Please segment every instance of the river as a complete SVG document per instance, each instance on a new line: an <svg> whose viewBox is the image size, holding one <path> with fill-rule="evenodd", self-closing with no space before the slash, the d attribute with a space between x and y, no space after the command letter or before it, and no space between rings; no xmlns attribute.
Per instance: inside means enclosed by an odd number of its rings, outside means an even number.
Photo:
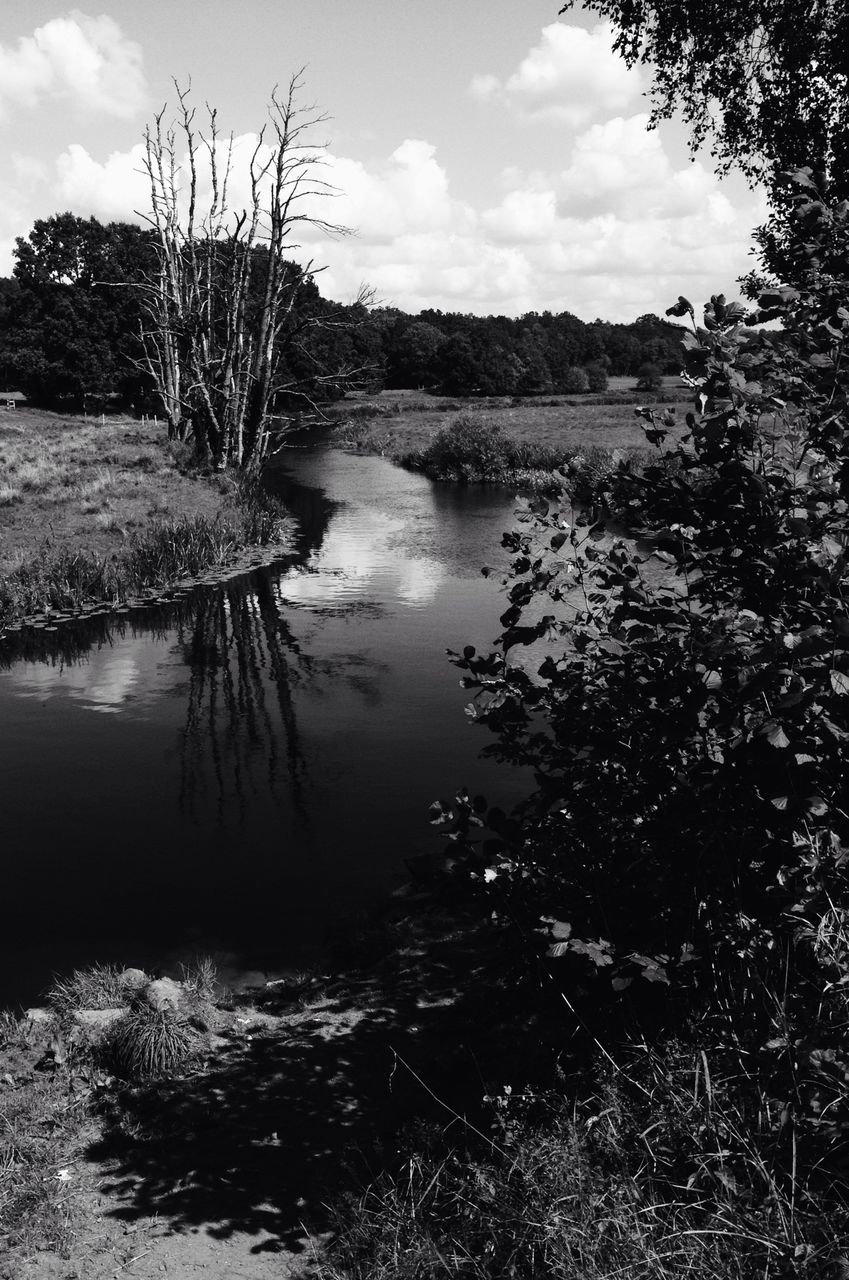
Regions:
<svg viewBox="0 0 849 1280"><path fill-rule="evenodd" d="M471 643L485 647L496 634L504 602L496 575L484 578L480 567L506 565L499 538L512 521L512 496L504 491L439 485L381 459L308 447L287 450L272 479L302 524L298 554L215 587L197 588L175 603L67 623L55 632L29 631L0 644L0 851L4 897L0 941L0 1004L32 1002L56 974L99 960L172 971L181 961L212 953L226 976L278 974L310 962L333 929L349 924L403 878L406 858L441 849L440 837L428 824L428 805L463 785L508 808L525 784L508 769L479 757L490 736L463 715L467 697L444 651Z"/></svg>

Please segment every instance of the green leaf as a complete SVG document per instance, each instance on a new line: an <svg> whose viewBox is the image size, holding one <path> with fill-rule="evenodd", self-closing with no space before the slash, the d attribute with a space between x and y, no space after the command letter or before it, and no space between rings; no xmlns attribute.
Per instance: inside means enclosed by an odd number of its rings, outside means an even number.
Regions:
<svg viewBox="0 0 849 1280"><path fill-rule="evenodd" d="M683 295L679 295L677 302L665 310L665 314L677 317L683 316L686 314L694 315L694 309L692 305Z"/></svg>
<svg viewBox="0 0 849 1280"><path fill-rule="evenodd" d="M833 669L830 673L830 679L832 688L835 693L842 696L849 694L849 677L840 671Z"/></svg>
<svg viewBox="0 0 849 1280"><path fill-rule="evenodd" d="M567 940L571 936L572 930L572 925L567 922L560 921L552 917L541 917L541 921L549 926L549 930L552 937L559 941Z"/></svg>
<svg viewBox="0 0 849 1280"><path fill-rule="evenodd" d="M781 749L789 746L789 740L786 735L782 726L778 721L770 720L764 725L760 731L761 733L773 747Z"/></svg>

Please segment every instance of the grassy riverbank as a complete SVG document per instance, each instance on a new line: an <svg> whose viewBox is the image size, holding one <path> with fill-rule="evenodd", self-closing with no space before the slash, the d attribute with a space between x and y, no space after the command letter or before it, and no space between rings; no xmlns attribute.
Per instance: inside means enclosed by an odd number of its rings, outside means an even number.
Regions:
<svg viewBox="0 0 849 1280"><path fill-rule="evenodd" d="M608 392L595 395L527 398L485 397L457 399L408 391L386 391L370 396L351 396L334 406L331 415L331 439L339 445L397 458L426 448L436 434L457 417L486 417L495 422L519 445L571 454L592 448L625 450L644 447L645 439L634 411L637 405L656 402L659 396L633 391L633 379L621 379L627 386L611 387ZM689 393L672 377L660 392L664 399L681 405Z"/></svg>
<svg viewBox="0 0 849 1280"><path fill-rule="evenodd" d="M202 1270L209 1280L249 1273L256 1280L308 1274L321 1280L491 1280L573 1276L578 1280L735 1280L828 1274L848 1222L839 1187L782 1147L782 1112L757 1064L713 1048L710 1031L650 1047L637 1035L620 1047L594 1047L561 1003L527 987L495 932L457 911L444 915L417 905L410 916L397 912L328 956L328 966L238 996L219 986L212 965L198 962L173 982L104 966L57 982L40 1009L0 1020L0 1271L1 1280L106 1280L118 1271L138 1280Z"/></svg>
<svg viewBox="0 0 849 1280"><path fill-rule="evenodd" d="M160 591L187 578L234 562L248 547L273 544L285 550L291 543L292 526L272 499L227 475L203 475L189 467L185 446L169 446L163 427L123 417L87 420L30 410L0 411L0 628L34 615L72 610L88 605L117 604L149 591Z"/></svg>
<svg viewBox="0 0 849 1280"><path fill-rule="evenodd" d="M348 399L334 408L329 440L340 446L391 458L394 462L438 480L466 484L489 483L525 492L552 492L563 486L563 471L574 496L584 500L594 498L621 457L637 468L651 455L635 407L661 399L675 407L689 393L670 377L659 394L636 393L632 379L621 379L605 393L575 397L513 399L508 397L456 399L401 391Z"/></svg>

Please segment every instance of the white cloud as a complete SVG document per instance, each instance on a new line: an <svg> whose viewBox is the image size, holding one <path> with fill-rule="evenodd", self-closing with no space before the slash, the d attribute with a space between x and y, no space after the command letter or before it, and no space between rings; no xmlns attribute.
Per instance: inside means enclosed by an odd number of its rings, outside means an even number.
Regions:
<svg viewBox="0 0 849 1280"><path fill-rule="evenodd" d="M450 195L448 175L436 159L435 148L425 140L405 139L386 161L370 169L360 162L328 155L327 180L339 190L339 198L329 206L334 220L357 229L359 241L372 244L389 244L401 236L432 232L461 232L470 226L474 216L472 210Z"/></svg>
<svg viewBox="0 0 849 1280"><path fill-rule="evenodd" d="M123 35L117 23L108 16L91 17L76 11L69 15L52 19L34 31L32 36L22 37L14 47L0 45L0 114L7 116L16 108L33 109L44 97L56 97L92 111L127 118L134 116L146 103L147 93L140 46Z"/></svg>
<svg viewBox="0 0 849 1280"><path fill-rule="evenodd" d="M149 182L142 170L144 159L144 146L140 143L128 152L115 152L103 163L96 161L82 145L72 144L58 157L56 190L63 206L85 216L95 216L104 221L133 219L134 210L143 213L150 205Z"/></svg>
<svg viewBox="0 0 849 1280"><path fill-rule="evenodd" d="M496 243L537 243L549 240L556 232L557 215L555 193L550 190L537 191L525 188L509 190L499 206L483 213L482 225Z"/></svg>
<svg viewBox="0 0 849 1280"><path fill-rule="evenodd" d="M613 32L609 24L601 23L591 30L556 22L543 28L540 43L530 50L515 72L503 83L491 74L476 75L471 82L470 93L481 101L503 100L529 119L546 118L561 121L575 129L585 127L590 121L635 107L645 86L644 73L637 67L628 69L620 56L613 51Z"/></svg>
<svg viewBox="0 0 849 1280"><path fill-rule="evenodd" d="M697 298L719 291L734 293L734 279L747 269L751 228L764 217L763 201L751 194L731 198L703 165L671 161L658 132L646 133L644 113L592 124L575 138L562 168L547 173L510 168L502 173L502 196L488 208L477 208L457 197L434 146L423 139L405 139L387 158L371 163L326 153L323 177L339 189L339 197L312 209L330 220L360 228L360 235L330 239L315 229L297 228L305 247L295 255L327 265L318 282L325 296L347 301L365 280L383 301L413 312L426 307L474 312L518 314L531 310L571 310L583 318L630 319L646 311L661 311L680 293ZM77 143L60 155L52 181L56 207L108 219L126 219L149 206L142 144L99 160ZM230 203L237 208L247 200L247 163L256 143L256 134L236 138ZM209 182L201 176L200 201Z"/></svg>

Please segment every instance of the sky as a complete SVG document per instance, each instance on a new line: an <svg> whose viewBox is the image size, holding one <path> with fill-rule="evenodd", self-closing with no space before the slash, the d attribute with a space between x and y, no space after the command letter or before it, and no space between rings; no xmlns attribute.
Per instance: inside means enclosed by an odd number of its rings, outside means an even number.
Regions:
<svg viewBox="0 0 849 1280"><path fill-rule="evenodd" d="M315 212L355 233L332 237L308 231L293 254L324 268L316 280L324 296L347 302L366 284L380 303L415 312L427 307L486 315L568 310L585 320L629 321L646 312L662 313L681 293L698 302L719 291L734 297L737 277L752 267L751 231L765 216L764 199L738 176L718 181L708 153L691 160L684 128L676 121L647 132L647 72L628 68L612 51L611 30L581 10L558 17L558 0L240 0L104 0L76 10L48 0L5 0L0 9L0 276L12 273L15 236L27 235L35 219L68 210L83 216L136 221L151 205L141 166L144 128L164 106L167 120L175 102L174 81L190 89L201 121L207 103L217 108L220 130L235 137L234 205L247 182L246 159L266 118L269 93L303 68L301 101L330 117L313 134L324 164L320 176L336 190Z"/></svg>

